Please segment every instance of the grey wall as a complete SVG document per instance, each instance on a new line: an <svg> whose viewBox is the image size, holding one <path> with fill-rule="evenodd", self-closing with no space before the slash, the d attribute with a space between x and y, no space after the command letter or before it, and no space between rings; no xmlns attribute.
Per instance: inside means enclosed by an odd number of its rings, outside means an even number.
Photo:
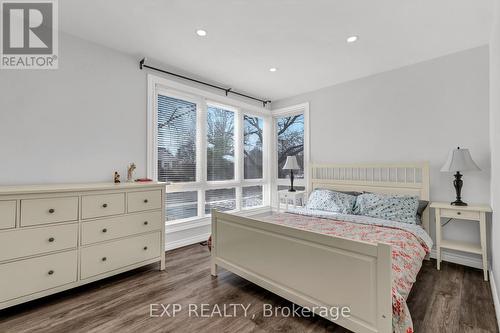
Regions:
<svg viewBox="0 0 500 333"><path fill-rule="evenodd" d="M138 166L137 175L144 176L146 167L146 74L138 69L137 60L106 48L61 33L60 40L60 68L56 70L3 70L0 74L0 185L12 184L109 181L114 170L119 170L124 178L127 163L134 161Z"/></svg>
<svg viewBox="0 0 500 333"><path fill-rule="evenodd" d="M326 88L272 103L273 109L304 102L310 101L311 161L318 163L394 162L429 161L431 168L431 200L450 201L455 198L451 175L438 172L451 148L458 146L470 148L473 157L483 171L465 174L463 197L466 202L490 203L490 176L488 80L488 47L484 46L406 67ZM445 237L479 242L479 236L477 224L457 221L445 228Z"/></svg>
<svg viewBox="0 0 500 333"><path fill-rule="evenodd" d="M490 118L491 148L491 168L492 172L491 183L491 201L494 212L493 216L492 231L492 265L493 273L498 287L500 279L500 219L498 214L500 207L500 4L497 0L496 17L491 38L490 49ZM497 293L500 291L497 286ZM500 311L498 308L497 313Z"/></svg>

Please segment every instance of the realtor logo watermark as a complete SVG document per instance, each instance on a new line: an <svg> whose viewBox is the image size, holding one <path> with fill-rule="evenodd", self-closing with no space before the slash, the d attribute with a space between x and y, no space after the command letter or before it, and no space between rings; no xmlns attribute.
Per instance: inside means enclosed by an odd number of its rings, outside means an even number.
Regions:
<svg viewBox="0 0 500 333"><path fill-rule="evenodd" d="M1 18L0 69L58 69L58 13L57 0L1 0L0 3Z"/></svg>

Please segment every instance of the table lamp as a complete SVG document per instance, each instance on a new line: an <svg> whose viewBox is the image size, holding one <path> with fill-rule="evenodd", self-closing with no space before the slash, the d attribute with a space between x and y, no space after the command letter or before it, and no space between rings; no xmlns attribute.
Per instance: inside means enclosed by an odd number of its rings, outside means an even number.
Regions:
<svg viewBox="0 0 500 333"><path fill-rule="evenodd" d="M290 170L290 175L291 185L288 191L290 192L294 192L296 191L293 186L294 177L293 170L301 169L300 168L298 164L296 156L287 156L287 159L285 165L283 166L283 170Z"/></svg>
<svg viewBox="0 0 500 333"><path fill-rule="evenodd" d="M468 149L462 149L459 147L450 151L448 158L446 162L441 169L441 172L456 172L454 176L455 178L453 184L455 188L456 194L456 200L450 204L452 205L459 206L467 206L467 204L461 200L461 192L463 184L461 172L468 171L480 171L480 169L477 165L472 159L470 153Z"/></svg>

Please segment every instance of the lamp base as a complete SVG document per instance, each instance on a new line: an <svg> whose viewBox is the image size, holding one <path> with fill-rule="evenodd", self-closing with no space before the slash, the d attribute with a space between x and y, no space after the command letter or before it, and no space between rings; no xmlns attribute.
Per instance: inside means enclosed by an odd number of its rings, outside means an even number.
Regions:
<svg viewBox="0 0 500 333"><path fill-rule="evenodd" d="M291 188L287 191L290 192L296 192L296 189L292 188Z"/></svg>
<svg viewBox="0 0 500 333"><path fill-rule="evenodd" d="M461 192L463 184L462 177L462 175L458 170L455 175L454 174L455 179L453 183L456 193L456 200L453 202L451 202L451 205L456 206L467 206L467 203L463 202L461 199Z"/></svg>

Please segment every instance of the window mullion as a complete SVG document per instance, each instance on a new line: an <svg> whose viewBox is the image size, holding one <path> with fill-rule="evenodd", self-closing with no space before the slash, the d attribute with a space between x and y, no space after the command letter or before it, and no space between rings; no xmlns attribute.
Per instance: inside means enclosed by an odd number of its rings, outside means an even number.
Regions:
<svg viewBox="0 0 500 333"><path fill-rule="evenodd" d="M236 192L236 209L239 210L242 208L242 181L244 177L244 173L243 166L244 162L243 157L244 153L243 152L244 148L243 139L244 135L243 130L243 112L239 109L237 109L235 117L235 160L236 164L235 179L237 183Z"/></svg>
<svg viewBox="0 0 500 333"><path fill-rule="evenodd" d="M198 192L198 214L201 218L205 216L205 190L207 186L207 144L206 146L207 138L206 130L207 128L207 104L206 100L202 98L200 104L199 121L197 125L197 137L198 141L197 150L197 160L199 161L197 171L197 175L199 178L200 189Z"/></svg>

